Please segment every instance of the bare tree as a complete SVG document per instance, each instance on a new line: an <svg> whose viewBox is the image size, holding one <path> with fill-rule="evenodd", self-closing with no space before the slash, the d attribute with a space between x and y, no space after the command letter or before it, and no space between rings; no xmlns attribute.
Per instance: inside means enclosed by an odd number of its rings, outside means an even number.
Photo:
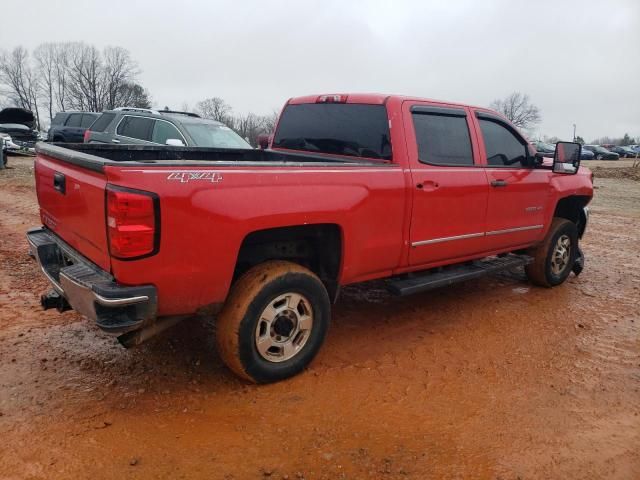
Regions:
<svg viewBox="0 0 640 480"><path fill-rule="evenodd" d="M38 93L39 85L38 78L34 73L30 65L28 51L23 47L16 47L11 53L7 54L4 53L0 55L0 82L5 86L7 95L13 104L21 108L31 110L34 114L38 129L40 126L40 121L38 107Z"/></svg>
<svg viewBox="0 0 640 480"><path fill-rule="evenodd" d="M103 64L101 74L101 97L102 109L111 109L119 106L132 105L126 101L131 101L132 95L139 99L142 95L147 93L141 87L136 89L133 81L139 72L136 63L132 60L128 51L120 47L106 47L103 52Z"/></svg>
<svg viewBox="0 0 640 480"><path fill-rule="evenodd" d="M33 54L36 62L36 72L40 79L40 92L44 97L49 115L49 120L53 120L53 114L55 99L54 93L55 83L55 44L48 43L40 45L35 49Z"/></svg>
<svg viewBox="0 0 640 480"><path fill-rule="evenodd" d="M501 113L513 123L517 128L526 129L530 128L541 121L541 116L539 110L535 105L531 104L528 95L518 92L514 92L505 98L496 100L491 104L491 108Z"/></svg>
<svg viewBox="0 0 640 480"><path fill-rule="evenodd" d="M271 134L275 132L275 130L279 116L279 111L273 110L270 114L263 117L264 119L263 124L265 132L263 133Z"/></svg>
<svg viewBox="0 0 640 480"><path fill-rule="evenodd" d="M232 112L231 106L227 104L224 100L218 97L212 97L201 101L196 104L196 110L202 117L225 123L229 123Z"/></svg>
<svg viewBox="0 0 640 480"><path fill-rule="evenodd" d="M274 114L262 116L252 113L233 117L233 120L227 124L242 137L246 139L253 147L257 146L258 142L258 136L262 134L269 134L273 132L277 118Z"/></svg>
<svg viewBox="0 0 640 480"><path fill-rule="evenodd" d="M60 44L56 44L55 51L55 70L56 96L57 108L61 111L65 111L67 107L68 98L68 83L69 61L69 43L62 43Z"/></svg>

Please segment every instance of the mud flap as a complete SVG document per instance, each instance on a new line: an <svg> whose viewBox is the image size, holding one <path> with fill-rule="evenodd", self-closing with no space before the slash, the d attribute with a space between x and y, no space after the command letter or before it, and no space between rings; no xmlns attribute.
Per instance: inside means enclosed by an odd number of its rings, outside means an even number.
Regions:
<svg viewBox="0 0 640 480"><path fill-rule="evenodd" d="M580 247L578 247L577 255L572 269L573 273L577 276L581 273L584 267L584 265L585 259L584 254Z"/></svg>

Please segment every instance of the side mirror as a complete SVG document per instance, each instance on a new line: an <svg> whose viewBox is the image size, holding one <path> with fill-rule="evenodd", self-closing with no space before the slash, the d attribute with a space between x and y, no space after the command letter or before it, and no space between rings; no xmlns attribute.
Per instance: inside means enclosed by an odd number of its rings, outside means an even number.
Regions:
<svg viewBox="0 0 640 480"><path fill-rule="evenodd" d="M553 173L569 174L573 174L577 173L580 164L581 150L582 148L581 144L572 142L558 142L556 145L553 162Z"/></svg>
<svg viewBox="0 0 640 480"><path fill-rule="evenodd" d="M257 140L259 149L267 149L269 146L269 135L265 134L259 134Z"/></svg>
<svg viewBox="0 0 640 480"><path fill-rule="evenodd" d="M167 139L165 143L165 145L172 146L180 147L184 147L185 145L181 139Z"/></svg>

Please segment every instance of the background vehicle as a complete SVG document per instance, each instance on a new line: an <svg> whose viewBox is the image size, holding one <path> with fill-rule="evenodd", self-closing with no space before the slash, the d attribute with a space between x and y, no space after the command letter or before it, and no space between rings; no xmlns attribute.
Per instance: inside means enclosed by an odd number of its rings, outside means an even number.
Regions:
<svg viewBox="0 0 640 480"><path fill-rule="evenodd" d="M6 108L0 111L0 133L11 138L5 140L5 147L6 151L14 154L33 154L35 145L39 138L38 132L34 130L35 120L33 113L29 110L11 107L12 108Z"/></svg>
<svg viewBox="0 0 640 480"><path fill-rule="evenodd" d="M616 153L612 152L601 146L597 145L584 145L582 149L588 150L594 153L596 160L618 160L620 156Z"/></svg>
<svg viewBox="0 0 640 480"><path fill-rule="evenodd" d="M55 142L61 142L82 143L85 131L100 115L100 113L75 111L58 112L53 119L47 137L48 141Z"/></svg>
<svg viewBox="0 0 640 480"><path fill-rule="evenodd" d="M618 154L621 158L634 158L638 155L637 154L634 150L629 147L625 146L615 146L609 150L611 151Z"/></svg>
<svg viewBox="0 0 640 480"><path fill-rule="evenodd" d="M84 138L84 143L99 143L156 145L191 146L218 148L247 149L252 147L247 142L225 125L219 122L201 118L194 113L164 110L158 111L125 107L103 112L99 119L87 131Z"/></svg>
<svg viewBox="0 0 640 480"><path fill-rule="evenodd" d="M583 148L582 147L580 156L581 160L592 160L595 158L595 154L591 151L587 149Z"/></svg>
<svg viewBox="0 0 640 480"><path fill-rule="evenodd" d="M31 249L55 289L41 299L44 308L76 309L131 347L191 314L219 312L215 335L221 357L235 373L254 382L272 382L298 373L314 358L327 333L331 307L343 285L385 278L390 292L405 295L479 277L503 269L524 266L532 283L548 287L562 284L571 272L580 273L584 260L577 241L585 231L593 189L591 172L579 166L580 145L559 141L553 161L541 160L518 130L503 117L487 109L409 97L364 94L294 97L284 107L269 150L244 150L74 144L68 148L40 143L34 169L43 226L28 232Z"/></svg>
<svg viewBox="0 0 640 480"><path fill-rule="evenodd" d="M544 157L553 158L555 151L555 145L550 144L538 141L536 142L532 142L536 149L536 151L544 156Z"/></svg>

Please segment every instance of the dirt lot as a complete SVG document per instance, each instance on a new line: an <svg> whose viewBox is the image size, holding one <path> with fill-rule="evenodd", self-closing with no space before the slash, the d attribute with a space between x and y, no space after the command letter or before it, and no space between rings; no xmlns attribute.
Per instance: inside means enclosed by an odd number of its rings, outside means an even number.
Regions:
<svg viewBox="0 0 640 480"><path fill-rule="evenodd" d="M267 386L249 386L228 373L214 353L211 322L194 319L129 352L73 312L41 311L37 298L48 287L27 253L24 231L39 223L29 159L10 159L11 170L0 171L0 479L200 478L205 479L308 478L438 479L443 478L538 479L640 479L640 183L627 179L597 178L590 228L583 244L588 261L582 275L553 290L531 287L518 272L404 299L391 298L376 284L347 289L334 311L334 322L324 348L309 370L289 381Z"/></svg>

